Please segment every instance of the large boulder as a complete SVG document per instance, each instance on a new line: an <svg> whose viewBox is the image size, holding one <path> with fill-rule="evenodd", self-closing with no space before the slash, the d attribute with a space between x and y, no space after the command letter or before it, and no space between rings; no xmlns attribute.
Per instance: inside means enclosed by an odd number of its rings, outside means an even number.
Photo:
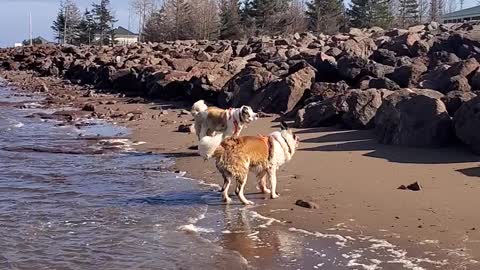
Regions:
<svg viewBox="0 0 480 270"><path fill-rule="evenodd" d="M350 91L346 101L348 105L348 109L346 113L342 116L343 123L349 128L354 129L366 129L374 127L374 119L378 109L379 109L382 104L382 100L387 96L392 93L391 91L378 89L372 89L362 90L356 89Z"/></svg>
<svg viewBox="0 0 480 270"><path fill-rule="evenodd" d="M423 80L420 85L423 87L433 89L439 91L443 93L447 93L451 91L465 91L463 92L471 91L471 87L467 78L474 77L476 72L480 66L479 62L474 58L469 58L469 59L455 63L452 66L444 65L437 67L424 76Z"/></svg>
<svg viewBox="0 0 480 270"><path fill-rule="evenodd" d="M316 70L309 65L289 75L268 84L265 88L258 91L248 103L254 111L260 111L268 113L287 113L293 110L299 102L304 97L305 91L310 89L315 80Z"/></svg>
<svg viewBox="0 0 480 270"><path fill-rule="evenodd" d="M454 119L455 132L457 137L464 143L469 146L471 150L480 155L480 96L478 96L465 103L459 108L455 114Z"/></svg>
<svg viewBox="0 0 480 270"><path fill-rule="evenodd" d="M419 81L423 73L428 70L426 66L420 61L416 61L409 65L405 65L395 68L394 72L387 75L387 77L396 83L401 87L415 87Z"/></svg>
<svg viewBox="0 0 480 270"><path fill-rule="evenodd" d="M341 122L342 115L348 111L348 105L346 102L347 95L340 95L324 100L313 102L308 104L303 108L298 111L296 116L295 123L296 127L305 128L327 126L332 126L337 124Z"/></svg>
<svg viewBox="0 0 480 270"><path fill-rule="evenodd" d="M444 96L437 91L422 89L413 90L411 89L403 89L395 92L385 98L375 117L375 133L380 143L388 144L424 147L436 147L443 146L452 140L452 121L448 113L445 105L440 99Z"/></svg>
<svg viewBox="0 0 480 270"><path fill-rule="evenodd" d="M248 66L241 71L241 72L237 74L228 81L223 88L219 96L218 101L219 106L224 108L231 107L239 107L248 104L255 93L277 78L273 74L263 67Z"/></svg>
<svg viewBox="0 0 480 270"><path fill-rule="evenodd" d="M452 91L448 93L443 97L442 96L442 101L445 103L447 110L450 115L450 116L454 116L456 111L466 102L472 99L477 96L475 93L471 92L456 91Z"/></svg>
<svg viewBox="0 0 480 270"><path fill-rule="evenodd" d="M364 76L369 75L378 78L382 78L394 71L394 68L390 66L381 64L364 58L347 56L342 56L338 61L337 65L339 72L345 79L350 80L357 80Z"/></svg>

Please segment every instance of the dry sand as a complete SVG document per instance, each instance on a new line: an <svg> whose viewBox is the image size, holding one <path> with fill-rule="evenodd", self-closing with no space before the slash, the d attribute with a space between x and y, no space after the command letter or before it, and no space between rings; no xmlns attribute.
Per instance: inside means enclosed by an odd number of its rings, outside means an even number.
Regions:
<svg viewBox="0 0 480 270"><path fill-rule="evenodd" d="M480 260L480 216L477 208L480 204L480 170L478 163L480 157L472 154L463 146L435 149L427 149L387 146L376 143L372 131L339 130L331 128L297 129L301 141L300 146L292 161L278 172L280 199L260 199L256 192L254 181L249 181L246 193L259 206L255 209L262 214L284 221L291 226L312 231L319 231L342 224L356 233L381 237L411 250L420 249L425 244L434 245L445 254L469 260ZM142 112L141 120L117 122L132 129L132 140L147 142L138 149L168 154L176 159L175 169L185 171L190 177L220 184L222 180L212 161L203 161L190 147L196 145L196 135L176 132L179 125L191 123L193 116L181 113L182 104L156 102L128 104L129 98L103 97L81 97L75 94L74 103L79 107L86 102L96 104L96 112L103 113L110 111L117 113ZM262 118L244 130L243 135L268 134L279 127L274 118ZM319 209L308 209L299 207L294 204L298 198L319 204ZM421 184L423 190L416 192L396 189L401 185L407 185L416 181ZM116 104L100 105L99 100L118 100ZM10 80L19 80L10 74ZM451 269L464 269L459 265ZM234 195L234 203L240 203Z"/></svg>

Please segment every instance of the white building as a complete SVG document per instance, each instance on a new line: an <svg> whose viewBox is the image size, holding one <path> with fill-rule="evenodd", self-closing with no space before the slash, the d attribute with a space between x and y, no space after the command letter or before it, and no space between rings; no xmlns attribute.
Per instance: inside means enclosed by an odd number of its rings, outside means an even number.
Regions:
<svg viewBox="0 0 480 270"><path fill-rule="evenodd" d="M121 45L126 45L138 42L139 40L139 35L132 32L120 26L118 28L114 29L114 39L116 44Z"/></svg>
<svg viewBox="0 0 480 270"><path fill-rule="evenodd" d="M119 26L119 27L113 30L113 33L115 44L120 45L127 45L138 42L139 40L139 35L134 33L123 27ZM100 39L100 35L96 34L94 38L94 41L98 42ZM104 37L107 39L110 40L110 36L108 35Z"/></svg>

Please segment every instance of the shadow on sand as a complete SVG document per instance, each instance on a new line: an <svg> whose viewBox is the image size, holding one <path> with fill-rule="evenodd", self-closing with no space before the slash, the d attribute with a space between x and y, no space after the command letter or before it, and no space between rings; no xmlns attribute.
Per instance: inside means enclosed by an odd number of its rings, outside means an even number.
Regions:
<svg viewBox="0 0 480 270"><path fill-rule="evenodd" d="M468 168L456 170L456 171L461 173L467 176L472 177L480 177L480 167L470 167L472 168Z"/></svg>
<svg viewBox="0 0 480 270"><path fill-rule="evenodd" d="M480 161L480 157L470 152L462 145L455 145L443 148L421 148L400 146L384 145L377 142L373 133L371 130L337 130L320 128L312 132L333 132L319 137L305 139L301 141L303 146L298 150L303 151L343 151L347 152L352 151L369 151L362 156L384 159L392 162L403 163L432 164L443 164L454 163L475 162ZM303 130L297 133L311 133L307 130ZM308 144L320 144L309 148ZM480 175L480 168L478 173Z"/></svg>

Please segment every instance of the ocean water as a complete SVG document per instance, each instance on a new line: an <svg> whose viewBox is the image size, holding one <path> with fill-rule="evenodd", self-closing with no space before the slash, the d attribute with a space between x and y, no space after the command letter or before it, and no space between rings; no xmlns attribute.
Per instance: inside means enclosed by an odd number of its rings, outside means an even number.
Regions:
<svg viewBox="0 0 480 270"><path fill-rule="evenodd" d="M406 250L387 241L367 236L354 235L341 225L324 232L302 230L257 213L255 206L223 205L218 188L167 170L174 161L164 155L136 152L133 145L140 142L131 142L128 129L92 119L81 119L76 125L65 125L54 120L44 120L28 116L38 112L53 112L41 108L41 96L29 96L14 91L4 83L0 90L0 269L382 269L448 269L449 260L436 258L434 253L425 252L423 257L412 257Z"/></svg>

